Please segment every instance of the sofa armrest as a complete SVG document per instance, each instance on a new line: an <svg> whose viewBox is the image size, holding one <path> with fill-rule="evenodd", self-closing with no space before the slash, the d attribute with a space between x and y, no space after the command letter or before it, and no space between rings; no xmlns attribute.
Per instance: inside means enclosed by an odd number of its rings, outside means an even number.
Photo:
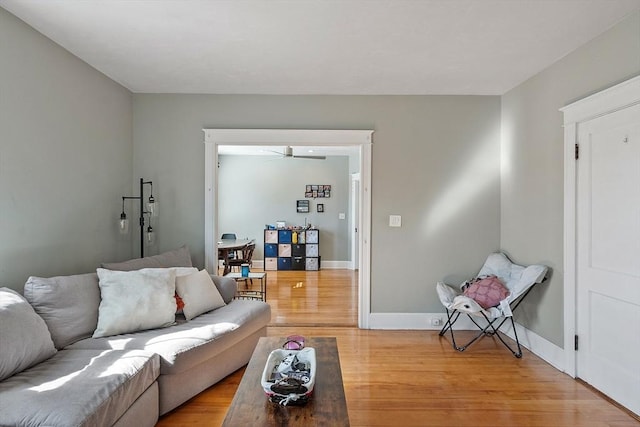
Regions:
<svg viewBox="0 0 640 427"><path fill-rule="evenodd" d="M237 290L237 283L234 279L227 277L210 274L211 278L218 289L225 303L229 303L235 295Z"/></svg>

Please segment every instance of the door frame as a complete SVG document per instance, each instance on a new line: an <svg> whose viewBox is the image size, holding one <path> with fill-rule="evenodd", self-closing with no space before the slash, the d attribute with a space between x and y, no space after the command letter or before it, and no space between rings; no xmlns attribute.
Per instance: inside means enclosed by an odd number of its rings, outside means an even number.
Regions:
<svg viewBox="0 0 640 427"><path fill-rule="evenodd" d="M373 130L320 130L298 129L213 129L204 129L205 157L205 175L204 179L205 195L205 270L214 271L217 265L218 206L218 145L236 145L267 146L281 145L294 146L356 146L359 150L360 172L361 176L360 209L358 305L358 327L364 329L368 329L371 310L370 298L371 288L370 280L371 264L371 175L372 161L371 150Z"/></svg>
<svg viewBox="0 0 640 427"><path fill-rule="evenodd" d="M570 104L560 109L564 114L564 259L563 263L564 273L564 338L565 372L575 378L577 374L577 354L574 348L574 338L577 332L577 237L577 173L578 163L576 159L576 149L578 142L578 130L581 123L640 103L640 75Z"/></svg>
<svg viewBox="0 0 640 427"><path fill-rule="evenodd" d="M360 189L360 172L350 174L350 190L351 212L350 224L351 248L351 270L357 270L359 266L360 253L359 236L359 232L355 232L360 226L360 207L359 203L360 195L359 197Z"/></svg>

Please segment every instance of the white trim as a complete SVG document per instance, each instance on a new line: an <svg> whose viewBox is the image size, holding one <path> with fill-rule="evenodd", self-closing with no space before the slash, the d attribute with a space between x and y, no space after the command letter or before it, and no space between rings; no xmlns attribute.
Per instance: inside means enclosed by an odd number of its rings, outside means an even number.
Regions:
<svg viewBox="0 0 640 427"><path fill-rule="evenodd" d="M577 309L576 304L577 276L576 248L577 240L576 230L577 218L576 194L577 176L577 163L574 156L574 148L577 141L579 123L640 103L640 75L619 84L566 106L560 109L564 114L564 265L564 371L572 377L576 377L576 364L577 354L574 350L574 338L577 328Z"/></svg>
<svg viewBox="0 0 640 427"><path fill-rule="evenodd" d="M556 345L519 324L515 323L518 336L521 346L527 349L560 371L566 372L566 359L564 349ZM515 341L515 337L509 321L507 320L499 330Z"/></svg>
<svg viewBox="0 0 640 427"><path fill-rule="evenodd" d="M373 130L318 130L296 129L203 129L205 136L205 143L213 143L219 145L263 145L267 146L280 145L303 146L329 146L333 145L344 146L370 145Z"/></svg>
<svg viewBox="0 0 640 427"><path fill-rule="evenodd" d="M441 330L447 318L446 314L442 313L371 313L369 323L371 329L394 330ZM476 328L470 320L465 316L461 316L454 325L454 330L469 330ZM432 323L433 319L438 319L440 322L439 326Z"/></svg>
<svg viewBox="0 0 640 427"><path fill-rule="evenodd" d="M446 321L446 315L442 313L370 313L370 323L371 329L392 330L442 330L442 325L434 326L431 320L436 318L444 322ZM553 366L560 371L564 371L565 365L564 350L556 345L533 332L516 323L516 327L521 346L527 349ZM454 330L467 330L478 331L477 327L469 320L467 316L461 316L454 325ZM514 339L513 331L509 322L505 322L500 330L512 339ZM443 339L450 340L448 332ZM473 351L471 346L468 351Z"/></svg>
<svg viewBox="0 0 640 427"><path fill-rule="evenodd" d="M218 220L217 203L217 195L218 167L217 169L218 160L217 147L212 144L205 144L205 192L204 196L205 208L205 253L204 266L207 271L211 272L215 271L218 264L217 249L217 240L215 231Z"/></svg>
<svg viewBox="0 0 640 427"><path fill-rule="evenodd" d="M576 355L574 349L574 337L576 333L576 280L576 196L577 163L575 159L575 145L577 141L576 126L565 126L564 133L564 213L563 242L564 258L563 262L564 278L563 298L564 302L564 313L563 317L564 327L565 368L567 373L575 379L576 373Z"/></svg>
<svg viewBox="0 0 640 427"><path fill-rule="evenodd" d="M565 125L572 123L582 122L640 103L640 75L572 103L560 109L564 114L564 121Z"/></svg>
<svg viewBox="0 0 640 427"><path fill-rule="evenodd" d="M360 203L360 237L358 322L360 328L369 329L370 298L371 230L371 152L373 130L312 130L290 129L203 129L205 148L205 268L210 271L217 266L217 209L218 155L217 145L267 145L314 146L355 146L360 148L360 166L361 180Z"/></svg>
<svg viewBox="0 0 640 427"><path fill-rule="evenodd" d="M357 270L359 262L356 263L359 253L359 245L354 244L356 234L356 224L359 228L359 210L354 209L353 206L355 204L354 187L357 188L358 195L360 191L360 172L350 174L350 200L352 205L351 214L349 225L350 229L349 232L351 236L351 255L350 257L351 261L349 269L353 270Z"/></svg>
<svg viewBox="0 0 640 427"><path fill-rule="evenodd" d="M351 263L350 261L333 261L329 260L327 261L321 260L321 263L320 268L323 269L350 269Z"/></svg>

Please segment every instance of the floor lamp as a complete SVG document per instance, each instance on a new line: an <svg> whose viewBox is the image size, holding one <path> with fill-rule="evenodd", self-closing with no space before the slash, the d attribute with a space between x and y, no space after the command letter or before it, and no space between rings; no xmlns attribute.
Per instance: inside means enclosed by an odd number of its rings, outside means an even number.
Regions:
<svg viewBox="0 0 640 427"><path fill-rule="evenodd" d="M152 181L145 181L140 177L139 192L139 196L122 196L122 210L118 224L120 234L125 235L129 233L129 221L125 212L125 200L130 199L139 200L140 206L140 215L139 219L140 231L140 257L144 258L144 250L145 244L152 245L155 243L155 233L151 225L151 217L156 217L158 214L158 205L153 195L153 185ZM146 204L144 200L144 185L150 185L150 194ZM149 215L149 223L145 231L145 215Z"/></svg>

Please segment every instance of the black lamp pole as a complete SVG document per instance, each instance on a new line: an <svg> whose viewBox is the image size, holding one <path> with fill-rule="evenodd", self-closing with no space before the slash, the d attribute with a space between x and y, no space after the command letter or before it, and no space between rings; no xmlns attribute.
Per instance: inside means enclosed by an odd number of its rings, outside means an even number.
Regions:
<svg viewBox="0 0 640 427"><path fill-rule="evenodd" d="M145 222L144 215L151 212L145 211L144 206L144 185L150 185L152 189L152 182L153 181L144 181L143 178L140 178L139 192L139 196L122 196L123 204L123 211L121 215L121 219L124 214L124 200L129 199L138 199L140 203L140 215L139 219L140 231L140 257L143 258L144 256L144 228ZM152 190L149 199L150 203L155 201L152 194Z"/></svg>

